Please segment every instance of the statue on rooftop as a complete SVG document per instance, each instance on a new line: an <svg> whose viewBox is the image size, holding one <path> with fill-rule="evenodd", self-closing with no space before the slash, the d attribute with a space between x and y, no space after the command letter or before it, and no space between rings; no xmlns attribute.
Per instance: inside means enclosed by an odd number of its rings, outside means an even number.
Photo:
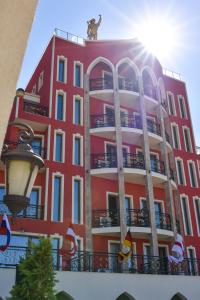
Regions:
<svg viewBox="0 0 200 300"><path fill-rule="evenodd" d="M100 26L102 18L100 14L99 16L99 20L96 24L96 20L94 18L88 21L87 20L88 27L87 31L88 39L91 40L97 40L97 35L98 27Z"/></svg>

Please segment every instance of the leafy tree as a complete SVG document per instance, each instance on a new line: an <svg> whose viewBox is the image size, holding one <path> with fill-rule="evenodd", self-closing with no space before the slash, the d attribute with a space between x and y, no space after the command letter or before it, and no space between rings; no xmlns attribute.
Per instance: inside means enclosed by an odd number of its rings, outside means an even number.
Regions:
<svg viewBox="0 0 200 300"><path fill-rule="evenodd" d="M50 300L54 300L56 299L54 287L55 285L55 273L53 269L53 262L51 242L49 238L41 238L39 243L35 244L31 243L30 248L27 254L26 258L22 259L18 267L17 278L16 283L13 287L10 293L12 295L7 300L42 300L46 299Z"/></svg>

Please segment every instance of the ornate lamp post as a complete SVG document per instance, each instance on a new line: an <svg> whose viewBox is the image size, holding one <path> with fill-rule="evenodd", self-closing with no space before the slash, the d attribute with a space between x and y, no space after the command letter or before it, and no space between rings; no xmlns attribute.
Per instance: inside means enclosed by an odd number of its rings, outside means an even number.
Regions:
<svg viewBox="0 0 200 300"><path fill-rule="evenodd" d="M27 208L30 200L30 195L36 176L38 172L39 168L43 167L44 163L43 159L37 154L33 152L32 148L30 144L34 137L34 133L32 129L29 125L23 123L17 122L13 122L8 124L25 128L19 131L18 142L15 148L10 149L8 145L4 145L2 153L2 159L5 164L6 170L6 193L3 199L4 202L8 207L14 218L23 210Z"/></svg>

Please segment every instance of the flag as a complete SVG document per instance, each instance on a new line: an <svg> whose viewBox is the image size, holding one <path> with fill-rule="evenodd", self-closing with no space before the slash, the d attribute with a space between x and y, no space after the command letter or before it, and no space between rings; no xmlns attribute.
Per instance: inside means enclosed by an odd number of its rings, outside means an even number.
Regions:
<svg viewBox="0 0 200 300"><path fill-rule="evenodd" d="M175 242L172 248L172 252L174 252L174 256L168 256L168 259L170 263L174 262L177 263L177 264L182 262L184 258L184 250L183 239L181 235L179 234L177 234Z"/></svg>
<svg viewBox="0 0 200 300"><path fill-rule="evenodd" d="M0 251L4 252L8 247L10 243L11 233L11 231L8 219L6 214L4 214L3 217L2 222L0 228L0 233L1 235L5 235L7 236L7 240L5 245L0 245Z"/></svg>
<svg viewBox="0 0 200 300"><path fill-rule="evenodd" d="M128 234L126 234L124 242L123 241L122 252L121 250L118 254L118 258L120 262L121 260L121 263L124 259L128 259L131 256L132 252L132 237L129 229L127 233Z"/></svg>
<svg viewBox="0 0 200 300"><path fill-rule="evenodd" d="M63 241L63 248L59 250L61 255L66 255L64 254L68 253L72 256L74 256L77 251L77 238L73 228L72 224L70 224L68 229L67 230L65 237L64 237L66 241L69 241L73 244L72 249L68 252L64 245L65 243L65 241Z"/></svg>

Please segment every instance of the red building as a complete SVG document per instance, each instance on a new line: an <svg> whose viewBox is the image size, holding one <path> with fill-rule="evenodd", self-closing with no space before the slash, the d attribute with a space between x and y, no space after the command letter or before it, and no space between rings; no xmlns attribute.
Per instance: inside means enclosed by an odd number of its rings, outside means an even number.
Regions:
<svg viewBox="0 0 200 300"><path fill-rule="evenodd" d="M52 235L54 251L61 247L66 230L71 222L78 237L79 249L94 252L117 253L128 229L132 232L134 254L164 257L171 253L171 247L177 230L183 234L186 251L185 256L192 259L200 256L200 176L187 94L185 83L179 79L164 75L162 67L156 58L148 54L137 39L129 40L85 41L58 31L49 43L27 86L24 98L16 98L11 115L11 120L21 120L32 126L36 135L32 145L34 150L45 159L45 166L38 175L31 196L31 202L27 210L20 214L13 226L13 236L10 249L17 246L19 255L28 244L28 240L38 238L39 235ZM15 133L8 128L6 143L15 142ZM0 195L4 194L4 175L1 167L0 176ZM196 272L194 265L190 264L190 272ZM18 258L18 253L13 259L14 264ZM116 263L113 257L109 264ZM2 211L7 208L2 204Z"/></svg>

